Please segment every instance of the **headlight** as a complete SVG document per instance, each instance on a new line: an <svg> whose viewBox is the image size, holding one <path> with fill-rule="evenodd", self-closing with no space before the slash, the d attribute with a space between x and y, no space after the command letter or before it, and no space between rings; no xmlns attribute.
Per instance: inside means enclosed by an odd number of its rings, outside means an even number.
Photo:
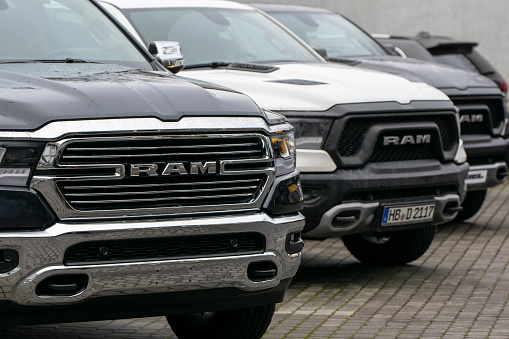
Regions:
<svg viewBox="0 0 509 339"><path fill-rule="evenodd" d="M290 118L288 122L294 126L295 134L295 141L297 149L322 149L325 141L328 135L332 125L333 119L298 118Z"/></svg>
<svg viewBox="0 0 509 339"><path fill-rule="evenodd" d="M36 166L44 146L42 143L24 142L0 142L0 186L26 186L32 172Z"/></svg>
<svg viewBox="0 0 509 339"><path fill-rule="evenodd" d="M278 176L286 174L295 171L295 161L296 153L295 146L294 135L293 131L283 131L279 133L271 136L271 141L274 153L275 160L276 164L276 175Z"/></svg>

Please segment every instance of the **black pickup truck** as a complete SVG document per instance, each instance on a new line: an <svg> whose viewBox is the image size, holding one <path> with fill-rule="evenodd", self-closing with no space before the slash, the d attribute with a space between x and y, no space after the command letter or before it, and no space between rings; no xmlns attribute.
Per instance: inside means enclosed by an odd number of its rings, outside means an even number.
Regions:
<svg viewBox="0 0 509 339"><path fill-rule="evenodd" d="M171 325L187 324L187 330L179 333L182 338L260 338L270 322L276 303L282 301L287 287L298 268L303 244L300 235L304 222L299 175L295 168L293 129L282 116L261 110L251 99L237 92L204 82L179 80L107 17L94 2L86 0L0 0L0 210L0 322L2 326L26 324L81 321L166 315Z"/></svg>

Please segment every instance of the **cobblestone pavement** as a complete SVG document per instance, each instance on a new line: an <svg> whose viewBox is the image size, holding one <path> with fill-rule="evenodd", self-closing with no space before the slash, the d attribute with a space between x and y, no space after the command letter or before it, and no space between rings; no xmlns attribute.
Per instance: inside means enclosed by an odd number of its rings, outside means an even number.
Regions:
<svg viewBox="0 0 509 339"><path fill-rule="evenodd" d="M371 267L360 264L350 255L339 239L307 242L302 266L288 291L284 302L280 304L265 339L294 338L469 338L509 338L509 230L508 209L509 184L491 190L482 211L466 223L441 226L431 248L419 260L402 267ZM175 338L164 318L154 318L9 328L2 331L1 338Z"/></svg>

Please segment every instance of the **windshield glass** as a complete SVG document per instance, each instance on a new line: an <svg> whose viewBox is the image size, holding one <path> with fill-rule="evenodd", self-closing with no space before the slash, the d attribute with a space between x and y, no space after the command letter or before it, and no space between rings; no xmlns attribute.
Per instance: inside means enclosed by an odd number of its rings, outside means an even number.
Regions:
<svg viewBox="0 0 509 339"><path fill-rule="evenodd" d="M0 63L11 62L50 61L115 63L137 68L152 69L148 61L111 21L93 5L89 1L77 0L0 0Z"/></svg>
<svg viewBox="0 0 509 339"><path fill-rule="evenodd" d="M188 67L195 65L217 62L259 62L292 61L304 62L321 61L302 44L273 22L258 12L247 10L217 9L189 8L155 8L157 9L131 10L124 12L146 44L155 41L179 41Z"/></svg>
<svg viewBox="0 0 509 339"><path fill-rule="evenodd" d="M448 65L468 71L473 72L478 72L478 70L466 56L462 54L445 54L441 55L434 55L435 60L439 62L440 63Z"/></svg>
<svg viewBox="0 0 509 339"><path fill-rule="evenodd" d="M268 13L282 23L315 49L324 49L327 53L327 58L337 58L353 56L380 56L387 55L387 52L381 47L369 36L356 26L341 16L333 13L278 12Z"/></svg>

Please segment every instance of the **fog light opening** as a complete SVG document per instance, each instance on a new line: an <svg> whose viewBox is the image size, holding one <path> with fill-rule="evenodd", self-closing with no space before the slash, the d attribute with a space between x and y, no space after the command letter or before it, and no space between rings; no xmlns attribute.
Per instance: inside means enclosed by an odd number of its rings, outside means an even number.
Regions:
<svg viewBox="0 0 509 339"><path fill-rule="evenodd" d="M508 172L507 168L503 167L505 168L502 168L498 169L497 174L496 176L498 180L502 181L506 179L509 173Z"/></svg>
<svg viewBox="0 0 509 339"><path fill-rule="evenodd" d="M248 267L247 272L248 277L251 281L256 282L268 281L274 279L277 275L277 266L271 261L260 261L258 262L254 262L250 263Z"/></svg>
<svg viewBox="0 0 509 339"><path fill-rule="evenodd" d="M35 291L38 296L54 297L57 296L66 296L66 297L78 295L86 289L89 280L88 275L84 274L62 274L48 277L38 284Z"/></svg>
<svg viewBox="0 0 509 339"><path fill-rule="evenodd" d="M358 210L349 210L347 211L343 211L334 216L331 222L332 226L336 228L345 228L354 225L360 218L361 212Z"/></svg>

